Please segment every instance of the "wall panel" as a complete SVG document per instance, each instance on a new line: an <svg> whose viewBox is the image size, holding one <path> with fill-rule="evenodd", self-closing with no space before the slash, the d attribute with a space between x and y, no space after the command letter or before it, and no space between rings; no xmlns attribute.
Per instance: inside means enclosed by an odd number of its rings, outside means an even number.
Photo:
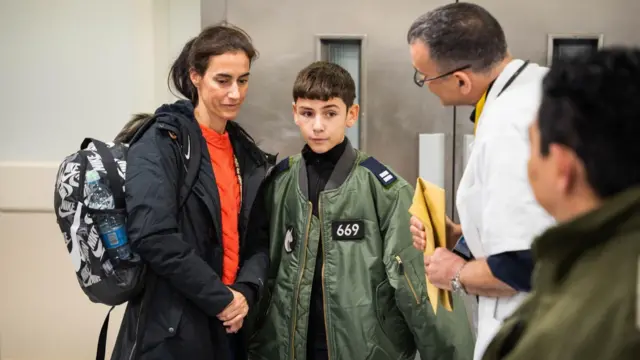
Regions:
<svg viewBox="0 0 640 360"><path fill-rule="evenodd" d="M54 186L57 167L57 163L0 163L0 228L3 234L0 239L0 285L0 360L81 360L95 358L96 345L101 325L108 310L108 306L91 303L82 291L76 279L70 258L65 246L63 237L59 230L52 207ZM108 339L108 355L113 346L124 308L120 306L112 313Z"/></svg>
<svg viewBox="0 0 640 360"><path fill-rule="evenodd" d="M260 141L265 148L283 156L295 153L301 149L302 141L291 114L292 88L296 73L315 59L316 35L367 35L363 55L366 59L366 68L362 75L366 80L363 98L362 121L366 122L363 149L390 166L413 184L417 175L418 133L439 132L451 135L453 131L452 110L442 107L426 88L418 88L413 82L413 70L406 41L406 33L411 22L420 14L447 2L443 0L390 2L381 0L371 1L359 0L345 1L305 2L280 0L265 2L234 0L227 3L228 20L248 31L261 54L253 69L249 94L239 119Z"/></svg>

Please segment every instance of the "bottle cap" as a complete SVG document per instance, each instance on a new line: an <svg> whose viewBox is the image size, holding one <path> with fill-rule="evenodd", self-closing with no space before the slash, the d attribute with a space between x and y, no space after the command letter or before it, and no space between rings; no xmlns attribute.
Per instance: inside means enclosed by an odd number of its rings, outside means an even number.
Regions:
<svg viewBox="0 0 640 360"><path fill-rule="evenodd" d="M86 181L89 182L96 182L100 180L100 176L97 171L93 170L89 170L91 171L87 171L86 176Z"/></svg>

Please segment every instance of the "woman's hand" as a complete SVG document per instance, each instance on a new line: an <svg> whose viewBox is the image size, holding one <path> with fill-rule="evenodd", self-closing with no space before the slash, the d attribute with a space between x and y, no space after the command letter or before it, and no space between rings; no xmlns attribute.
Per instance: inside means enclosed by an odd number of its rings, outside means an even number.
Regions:
<svg viewBox="0 0 640 360"><path fill-rule="evenodd" d="M235 333L242 327L244 318L245 318L248 312L248 305L245 297L241 293L229 288L234 297L232 301L217 317L223 324L226 328L226 333Z"/></svg>

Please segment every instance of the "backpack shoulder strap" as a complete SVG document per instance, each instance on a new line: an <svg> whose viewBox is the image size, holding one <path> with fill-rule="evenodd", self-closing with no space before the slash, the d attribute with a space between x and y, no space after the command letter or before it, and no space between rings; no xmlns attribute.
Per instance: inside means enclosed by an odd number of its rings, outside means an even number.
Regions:
<svg viewBox="0 0 640 360"><path fill-rule="evenodd" d="M104 360L105 358L107 333L109 325L109 321L110 315L115 306L111 306L106 316L100 331L98 343L96 356L96 360Z"/></svg>
<svg viewBox="0 0 640 360"><path fill-rule="evenodd" d="M194 122L179 114L175 113L161 114L157 115L165 115L179 120L179 127L175 127L175 121L169 123L159 119L159 127L168 132L170 138L176 142L181 155L183 174L179 184L178 209L183 207L197 179L199 172L202 155L200 139L200 134L195 127Z"/></svg>
<svg viewBox="0 0 640 360"><path fill-rule="evenodd" d="M144 135L146 131L150 129L153 124L157 123L158 128L167 132L168 136L177 144L180 153L182 173L183 175L179 181L178 209L181 209L185 202L194 184L198 174L202 155L199 139L200 135L196 130L192 121L181 115L176 113L157 113L150 117L136 132L129 143L130 145L134 143ZM177 118L178 124L175 123Z"/></svg>
<svg viewBox="0 0 640 360"><path fill-rule="evenodd" d="M156 115L150 115L144 122L136 131L134 135L132 137L127 143L132 144L141 138L150 127L155 123L158 118L159 114L154 114Z"/></svg>

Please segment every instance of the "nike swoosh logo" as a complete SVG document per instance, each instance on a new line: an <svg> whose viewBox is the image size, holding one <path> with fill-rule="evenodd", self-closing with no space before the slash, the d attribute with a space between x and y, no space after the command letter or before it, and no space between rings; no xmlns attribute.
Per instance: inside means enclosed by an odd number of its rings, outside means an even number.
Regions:
<svg viewBox="0 0 640 360"><path fill-rule="evenodd" d="M61 177L61 182L65 182L74 176L78 174L78 172L71 172L73 173L65 174Z"/></svg>
<svg viewBox="0 0 640 360"><path fill-rule="evenodd" d="M70 215L75 213L77 211L73 210L68 211L64 211L61 209L59 209L58 212L59 217L64 218Z"/></svg>
<svg viewBox="0 0 640 360"><path fill-rule="evenodd" d="M190 136L188 136L188 143L187 154L186 152L185 156L188 161L190 159L191 151L190 140Z"/></svg>
<svg viewBox="0 0 640 360"><path fill-rule="evenodd" d="M60 182L63 183L68 183L68 180L73 178L74 176L79 174L80 170L79 169L79 164L75 163L68 163L63 171L62 175L60 177Z"/></svg>

